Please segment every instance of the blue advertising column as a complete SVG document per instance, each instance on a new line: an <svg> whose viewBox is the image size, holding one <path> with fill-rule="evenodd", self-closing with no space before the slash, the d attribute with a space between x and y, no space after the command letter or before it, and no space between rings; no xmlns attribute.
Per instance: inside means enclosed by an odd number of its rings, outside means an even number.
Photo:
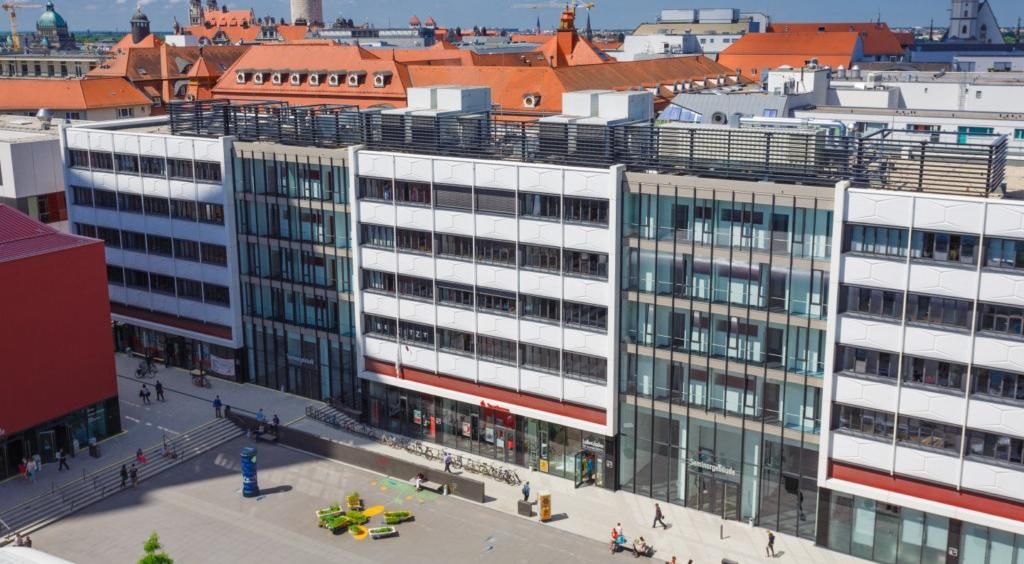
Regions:
<svg viewBox="0 0 1024 564"><path fill-rule="evenodd" d="M244 497L254 497L260 495L257 479L257 464L256 460L257 450L255 447L244 447L241 451L242 492Z"/></svg>

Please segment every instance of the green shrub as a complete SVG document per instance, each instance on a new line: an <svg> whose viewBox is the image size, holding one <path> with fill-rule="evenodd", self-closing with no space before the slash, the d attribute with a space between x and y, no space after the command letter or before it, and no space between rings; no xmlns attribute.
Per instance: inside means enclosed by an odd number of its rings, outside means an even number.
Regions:
<svg viewBox="0 0 1024 564"><path fill-rule="evenodd" d="M348 495L347 499L347 503L349 507L357 506L360 505L361 501L359 494L357 492L353 492Z"/></svg>
<svg viewBox="0 0 1024 564"><path fill-rule="evenodd" d="M354 510L350 510L345 514L352 524L361 525L365 524L369 521L369 517L366 516L363 512Z"/></svg>

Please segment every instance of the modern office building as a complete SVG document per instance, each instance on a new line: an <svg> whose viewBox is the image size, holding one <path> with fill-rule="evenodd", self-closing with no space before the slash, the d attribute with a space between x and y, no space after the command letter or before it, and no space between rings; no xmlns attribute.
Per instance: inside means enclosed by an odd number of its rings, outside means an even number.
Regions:
<svg viewBox="0 0 1024 564"><path fill-rule="evenodd" d="M74 233L101 239L106 243L110 301L117 348L151 356L167 365L207 369L213 374L233 379L240 373L242 339L234 209L228 139L171 136L164 117L74 125L62 129L69 218Z"/></svg>
<svg viewBox="0 0 1024 564"><path fill-rule="evenodd" d="M12 208L0 203L0 309L3 321L0 325L0 359L4 390L0 397L0 479L16 475L22 459L38 453L44 462L53 462L59 449L73 456L79 447L84 449L91 439L102 439L120 432L117 380L111 348L110 319L102 242L67 234L32 219Z"/></svg>

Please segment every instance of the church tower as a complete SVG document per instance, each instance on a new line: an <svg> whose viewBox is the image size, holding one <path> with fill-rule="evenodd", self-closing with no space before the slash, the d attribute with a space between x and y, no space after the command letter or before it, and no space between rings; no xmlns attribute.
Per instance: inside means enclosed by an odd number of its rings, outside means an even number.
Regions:
<svg viewBox="0 0 1024 564"><path fill-rule="evenodd" d="M977 41L979 37L978 28L979 4L980 0L951 0L951 4L950 25L947 34L947 40L956 41Z"/></svg>
<svg viewBox="0 0 1024 564"><path fill-rule="evenodd" d="M195 26L202 25L203 21L203 14L201 0L189 0L189 26Z"/></svg>

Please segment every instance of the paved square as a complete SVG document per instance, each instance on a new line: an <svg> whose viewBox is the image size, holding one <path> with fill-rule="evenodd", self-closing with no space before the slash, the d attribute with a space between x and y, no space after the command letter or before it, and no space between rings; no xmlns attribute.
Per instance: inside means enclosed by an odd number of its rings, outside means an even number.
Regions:
<svg viewBox="0 0 1024 564"><path fill-rule="evenodd" d="M240 438L143 483L137 489L120 493L33 534L34 547L81 564L135 561L141 554L142 543L153 530L158 532L168 553L179 562L313 562L330 561L363 562L397 562L412 559L423 562L576 562L628 557L622 554L612 557L602 543L457 499L424 492L418 493L406 483L277 446L258 444L259 483L265 495L252 499L242 498L238 451L249 442ZM417 519L399 525L400 537L382 540L356 539L350 534L336 536L316 526L315 509L341 502L350 491L359 491L367 507L382 505L386 510L410 509ZM370 525L383 521L377 515Z"/></svg>

